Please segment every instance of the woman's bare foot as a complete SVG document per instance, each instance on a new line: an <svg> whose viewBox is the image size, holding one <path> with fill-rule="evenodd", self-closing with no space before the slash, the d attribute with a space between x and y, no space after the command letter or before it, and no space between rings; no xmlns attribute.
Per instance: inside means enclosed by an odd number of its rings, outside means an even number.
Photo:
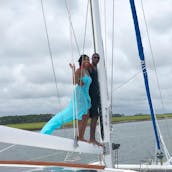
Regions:
<svg viewBox="0 0 172 172"><path fill-rule="evenodd" d="M99 146L103 146L104 145L95 140L91 140L88 142Z"/></svg>

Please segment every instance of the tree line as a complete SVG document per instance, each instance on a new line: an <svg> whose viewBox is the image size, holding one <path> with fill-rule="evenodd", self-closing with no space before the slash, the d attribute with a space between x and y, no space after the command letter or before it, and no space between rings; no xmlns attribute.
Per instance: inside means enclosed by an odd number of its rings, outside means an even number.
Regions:
<svg viewBox="0 0 172 172"><path fill-rule="evenodd" d="M0 117L0 125L12 124L27 123L42 122L46 122L52 118L53 114L33 114L29 115L20 115L10 116L6 116ZM124 117L125 115L126 114L121 114L115 113L117 114L112 114L112 117ZM139 113L137 114L131 116L143 116L144 114Z"/></svg>
<svg viewBox="0 0 172 172"><path fill-rule="evenodd" d="M40 114L38 115L22 115L18 116L20 115L12 116L6 116L0 117L0 125L12 124L25 123L41 122L46 122L50 119L52 118L53 114Z"/></svg>
<svg viewBox="0 0 172 172"><path fill-rule="evenodd" d="M42 122L47 122L48 120L52 118L53 114L33 114L31 115L20 115L10 116L6 116L0 117L0 125L12 124L27 123ZM126 115L123 114L114 114L111 116L116 117L121 117Z"/></svg>

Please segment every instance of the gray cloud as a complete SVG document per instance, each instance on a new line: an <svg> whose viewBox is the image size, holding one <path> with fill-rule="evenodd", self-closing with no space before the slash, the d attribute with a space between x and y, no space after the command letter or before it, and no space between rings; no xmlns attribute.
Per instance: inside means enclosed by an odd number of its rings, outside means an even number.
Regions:
<svg viewBox="0 0 172 172"><path fill-rule="evenodd" d="M72 75L71 70L68 65L70 62L75 63L77 67L79 55L83 52L84 28L85 25L86 1L69 1L71 15L76 37L80 52L78 52L73 36L71 40L69 22L64 0L53 0L44 2L44 7L50 44L57 81L58 90L56 90L53 73L51 60L48 47L40 1L31 0L21 1L16 0L10 1L1 0L0 5L0 35L1 39L0 46L0 115L28 114L35 113L56 113L67 105L72 94ZM129 5L128 1L121 0L115 2L115 20L114 71L113 112L118 113L132 114L139 113L148 113L149 109L148 107L138 54L133 24ZM144 6L150 37L155 63L165 107L165 112L172 112L170 106L172 103L172 84L171 69L172 60L171 56L172 52L171 46L172 34L172 25L171 21L172 11L172 4L171 0L162 1L158 0L145 0ZM140 3L136 2L140 26L143 40L146 62L149 74L149 80L152 97L155 104L156 112L163 112L157 84L156 77L149 47ZM106 62L108 77L110 81L111 69L111 49L112 27L111 23L112 11L112 3L106 1L107 9L106 47L107 47L106 53L107 60ZM88 16L88 22L85 47L85 53L91 56L93 51L92 34L90 23L90 16ZM105 21L102 19L102 29L103 37L105 37ZM104 20L103 12L100 14ZM102 4L100 4L101 9L104 9Z"/></svg>

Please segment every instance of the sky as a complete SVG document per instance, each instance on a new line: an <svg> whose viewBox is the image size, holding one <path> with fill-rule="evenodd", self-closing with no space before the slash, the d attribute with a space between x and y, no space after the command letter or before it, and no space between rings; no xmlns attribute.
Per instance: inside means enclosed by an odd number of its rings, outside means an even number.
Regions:
<svg viewBox="0 0 172 172"><path fill-rule="evenodd" d="M50 113L55 114L67 106L70 100L73 88L72 81L72 73L68 63L74 63L78 67L78 59L81 53L89 54L90 58L93 53L93 46L90 16L86 17L87 11L87 0L66 1L70 11L67 12L66 5L64 0L43 0L43 5L50 47L49 51L44 19L41 4L41 0L0 0L0 103L0 116L13 115L41 114ZM105 61L108 78L109 95L112 96L112 101L113 113L119 113L127 115L132 115L140 113L149 113L149 109L146 96L139 58L131 13L129 4L129 0L114 0L114 27L113 64L112 63L112 37L113 15L112 11L113 7L112 1L100 0L102 35L104 45L105 57ZM142 0L137 0L136 5L143 44L153 105L156 113L168 113L172 112L172 60L171 56L172 52L171 44L172 38L172 0L144 0L142 5ZM111 73L113 65L113 85L111 94ZM55 85L54 71L57 82L57 90ZM54 70L53 72L51 57L53 60ZM146 20L146 26L145 24L144 15ZM150 34L148 39L147 32ZM73 27L69 23L71 22Z"/></svg>

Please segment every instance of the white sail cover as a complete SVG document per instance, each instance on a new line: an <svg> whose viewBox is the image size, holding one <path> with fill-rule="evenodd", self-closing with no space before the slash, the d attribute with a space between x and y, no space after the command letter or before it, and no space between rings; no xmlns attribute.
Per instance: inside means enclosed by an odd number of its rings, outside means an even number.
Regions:
<svg viewBox="0 0 172 172"><path fill-rule="evenodd" d="M34 132L18 129L13 128L0 125L0 142L13 144L29 146L43 148L58 150L87 153L98 154L99 154L103 153L103 149L102 147L91 144L84 142L79 141L77 147L74 147L74 140L72 139L65 138L56 136L48 135L46 135Z"/></svg>

